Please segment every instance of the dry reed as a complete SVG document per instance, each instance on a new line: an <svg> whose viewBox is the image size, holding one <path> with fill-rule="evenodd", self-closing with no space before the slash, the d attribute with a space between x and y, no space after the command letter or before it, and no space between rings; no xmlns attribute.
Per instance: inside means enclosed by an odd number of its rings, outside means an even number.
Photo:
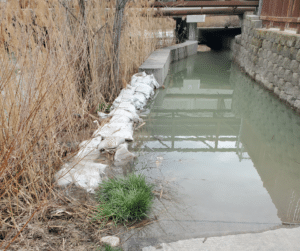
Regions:
<svg viewBox="0 0 300 251"><path fill-rule="evenodd" d="M94 128L90 114L95 112L96 107L102 103L106 104L114 100L118 93L110 91L109 75L113 69L111 52L112 38L112 27L114 15L114 1L96 0L83 1L49 0L10 0L5 4L1 4L0 15L0 143L0 240L5 240L5 246L26 225L34 212L38 212L33 218L42 219L48 205L57 195L54 190L53 175L76 151L81 140L89 138ZM147 6L147 1L139 0L130 3L131 8L126 8L122 31L120 54L120 88L125 87L131 76L150 53L159 46L168 45L173 41L167 40L160 44L157 33L159 26L162 30L173 28L174 22L167 19L152 18L152 11L141 10L140 6Z"/></svg>

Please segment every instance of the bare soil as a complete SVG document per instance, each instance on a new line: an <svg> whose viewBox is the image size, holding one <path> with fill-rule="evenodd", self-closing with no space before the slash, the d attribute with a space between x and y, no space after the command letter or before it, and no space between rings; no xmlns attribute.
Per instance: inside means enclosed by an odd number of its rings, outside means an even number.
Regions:
<svg viewBox="0 0 300 251"><path fill-rule="evenodd" d="M98 205L94 195L86 192L84 189L72 185L62 190L59 188L55 191L56 197L41 210L26 226L20 234L10 245L6 250L9 241L15 236L22 227L21 224L19 229L7 229L7 231L2 233L2 237L5 237L0 244L0 250L25 251L70 251L68 250L85 251L102 250L102 244L100 241L101 237L112 235L121 237L121 241L121 245L128 240L122 240L124 233L135 228L141 228L158 219L148 219L138 222L133 222L126 225L116 225L110 220L105 222L95 219L95 212Z"/></svg>
<svg viewBox="0 0 300 251"><path fill-rule="evenodd" d="M55 191L56 197L42 209L40 213L30 221L14 242L6 250L29 250L41 250L45 251L56 250L101 250L100 237L117 233L117 229L112 222L104 222L93 220L95 213L97 203L93 196L85 191L72 185L65 189ZM19 231L16 229L11 229L6 233L0 250L4 250L8 243L4 240L11 239Z"/></svg>

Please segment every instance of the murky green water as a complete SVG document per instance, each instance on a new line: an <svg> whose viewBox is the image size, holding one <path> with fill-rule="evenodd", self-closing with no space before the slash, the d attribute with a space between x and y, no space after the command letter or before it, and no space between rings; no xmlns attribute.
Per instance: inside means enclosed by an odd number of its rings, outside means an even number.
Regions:
<svg viewBox="0 0 300 251"><path fill-rule="evenodd" d="M230 52L208 52L198 54L174 64L165 83L166 89L159 91L155 100L149 108L150 113L144 118L146 125L136 133L134 148L139 157L135 169L147 175L157 186L155 205L152 215L158 216L158 221L135 233L128 242L129 250L137 250L144 246L157 243L197 237L205 237L235 233L260 231L278 227L285 223L300 223L300 117L247 77L236 67L231 65Z"/></svg>

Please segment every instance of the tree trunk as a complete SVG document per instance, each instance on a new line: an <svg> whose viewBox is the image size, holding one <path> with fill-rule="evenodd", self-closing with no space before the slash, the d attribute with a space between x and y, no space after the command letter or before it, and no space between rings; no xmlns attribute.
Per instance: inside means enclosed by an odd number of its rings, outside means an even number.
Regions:
<svg viewBox="0 0 300 251"><path fill-rule="evenodd" d="M116 10L114 19L113 34L113 41L112 56L113 56L111 80L111 90L112 90L111 94L117 94L120 92L119 75L119 58L120 46L121 32L123 20L123 16L125 7L128 0L116 0Z"/></svg>
<svg viewBox="0 0 300 251"><path fill-rule="evenodd" d="M86 48L84 50L82 47L82 53L79 67L81 68L83 66L80 64L84 64L83 67L80 81L81 85L81 93L82 97L86 97L86 96L89 92L90 88L89 86L92 80L91 69L89 59L90 61L90 49L88 33L87 29L86 16L86 11L85 0L79 0L79 4L81 17L81 24L83 27L83 39L86 44ZM85 62L82 61L84 60Z"/></svg>

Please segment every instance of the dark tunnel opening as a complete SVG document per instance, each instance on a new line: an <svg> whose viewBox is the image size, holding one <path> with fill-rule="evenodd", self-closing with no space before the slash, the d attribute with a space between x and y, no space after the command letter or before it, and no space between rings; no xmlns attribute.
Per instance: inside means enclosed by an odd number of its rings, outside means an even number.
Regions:
<svg viewBox="0 0 300 251"><path fill-rule="evenodd" d="M218 50L229 49L231 48L231 44L236 35L242 34L241 33L241 28L198 28L198 32L199 36L198 38L199 44L205 44L213 50Z"/></svg>

